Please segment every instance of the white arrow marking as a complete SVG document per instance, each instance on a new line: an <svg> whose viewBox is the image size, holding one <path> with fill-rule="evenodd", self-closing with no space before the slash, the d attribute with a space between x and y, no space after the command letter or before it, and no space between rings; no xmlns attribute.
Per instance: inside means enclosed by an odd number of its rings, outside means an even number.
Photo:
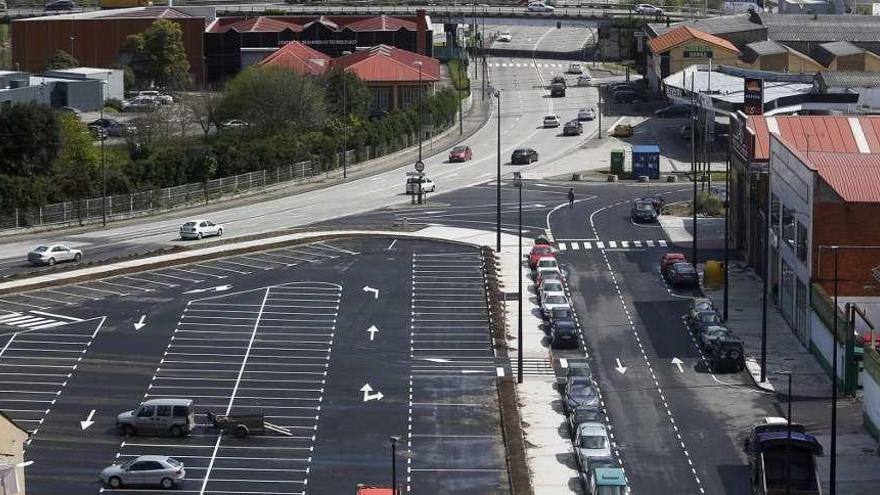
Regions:
<svg viewBox="0 0 880 495"><path fill-rule="evenodd" d="M146 315L142 315L139 321L133 324L135 329L135 330L139 330L145 326L145 319Z"/></svg>
<svg viewBox="0 0 880 495"><path fill-rule="evenodd" d="M423 359L430 362L439 363L450 363L451 361L447 359L441 358L425 358Z"/></svg>
<svg viewBox="0 0 880 495"><path fill-rule="evenodd" d="M368 286L364 286L363 289L364 292L373 292L374 296L374 299L378 299L379 295L379 290Z"/></svg>
<svg viewBox="0 0 880 495"><path fill-rule="evenodd" d="M222 285L208 288L192 289L194 290L185 291L184 294L193 294L209 292L216 292L225 291L230 289L233 287L230 285Z"/></svg>
<svg viewBox="0 0 880 495"><path fill-rule="evenodd" d="M616 358L617 367L615 368L619 373L623 374L625 373L627 368L622 365L620 358Z"/></svg>
<svg viewBox="0 0 880 495"><path fill-rule="evenodd" d="M92 419L96 411L94 409L92 410L91 410L87 417L85 421L80 421L81 428L83 431L87 429L95 423Z"/></svg>
<svg viewBox="0 0 880 495"><path fill-rule="evenodd" d="M676 357L674 357L671 362L672 364L677 366L679 370L679 371L683 373L683 366L682 368L683 361L682 361Z"/></svg>
<svg viewBox="0 0 880 495"><path fill-rule="evenodd" d="M380 400L384 397L381 392L377 392L374 394L370 394L373 390L371 386L367 383L359 390L363 392L363 402L367 402L371 400Z"/></svg>
<svg viewBox="0 0 880 495"><path fill-rule="evenodd" d="M27 467L35 463L31 460L20 463L16 464L16 467Z"/></svg>
<svg viewBox="0 0 880 495"><path fill-rule="evenodd" d="M370 337L370 341L373 341L375 334L380 331L379 330L376 326L373 325L367 329L368 334L369 332Z"/></svg>

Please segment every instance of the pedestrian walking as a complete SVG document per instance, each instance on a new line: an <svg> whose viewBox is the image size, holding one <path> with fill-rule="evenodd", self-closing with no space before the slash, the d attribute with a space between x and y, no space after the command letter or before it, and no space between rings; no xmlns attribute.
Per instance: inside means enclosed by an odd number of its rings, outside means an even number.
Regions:
<svg viewBox="0 0 880 495"><path fill-rule="evenodd" d="M573 205L575 198L575 193L573 188L570 188L567 197L568 195L569 207L573 209Z"/></svg>

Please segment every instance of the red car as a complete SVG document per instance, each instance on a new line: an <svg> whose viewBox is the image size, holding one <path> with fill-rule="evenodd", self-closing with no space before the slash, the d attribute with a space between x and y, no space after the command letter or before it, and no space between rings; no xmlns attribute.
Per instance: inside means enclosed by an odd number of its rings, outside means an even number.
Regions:
<svg viewBox="0 0 880 495"><path fill-rule="evenodd" d="M449 156L449 162L461 162L468 161L472 159L472 150L467 146L456 146L450 151Z"/></svg>
<svg viewBox="0 0 880 495"><path fill-rule="evenodd" d="M660 267L662 275L665 277L668 275L668 271L674 263L688 262L686 256L682 253L667 253L662 255L660 261Z"/></svg>
<svg viewBox="0 0 880 495"><path fill-rule="evenodd" d="M556 257L552 246L545 244L536 244L532 249L528 256L528 261L529 267L534 269L536 265L539 258L544 257Z"/></svg>

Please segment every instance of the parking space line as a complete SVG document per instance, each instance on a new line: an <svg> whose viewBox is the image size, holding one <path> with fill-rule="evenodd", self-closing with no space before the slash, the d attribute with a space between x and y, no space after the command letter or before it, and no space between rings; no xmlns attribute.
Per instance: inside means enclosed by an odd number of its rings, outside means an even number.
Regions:
<svg viewBox="0 0 880 495"><path fill-rule="evenodd" d="M230 261L227 259L219 259L214 261L217 263L224 263L234 265L241 266L253 269L264 269L264 267L262 266L254 266L254 265L237 262ZM236 257L237 260L240 257Z"/></svg>
<svg viewBox="0 0 880 495"><path fill-rule="evenodd" d="M33 304L29 304L21 303L4 299L0 299L0 303L12 304L12 305L16 306L20 306L29 308L31 307L35 307L39 309L48 309L48 307L36 306L38 305Z"/></svg>
<svg viewBox="0 0 880 495"><path fill-rule="evenodd" d="M111 291L103 289L94 288L87 286L78 284L74 284L70 287L75 287L105 294L110 294L120 296L125 296L129 293L122 293L115 291Z"/></svg>
<svg viewBox="0 0 880 495"><path fill-rule="evenodd" d="M312 260L310 260L291 256L276 254L273 252L262 252L258 254L265 256L274 257L286 259L294 260L302 262L308 262ZM288 266L293 266L297 264L295 263L289 264L285 263Z"/></svg>
<svg viewBox="0 0 880 495"><path fill-rule="evenodd" d="M171 284L163 282L154 281L152 280L135 277L129 276L123 276L122 279L126 279L136 281L144 282L171 288L178 286L175 284ZM140 275L146 275L152 272L148 272Z"/></svg>
<svg viewBox="0 0 880 495"><path fill-rule="evenodd" d="M196 263L192 265L208 269L226 271L234 273L243 275L247 275L252 272L247 272L220 267L214 266L210 266Z"/></svg>
<svg viewBox="0 0 880 495"><path fill-rule="evenodd" d="M145 288L137 286L116 283L114 282L109 282L105 280L97 280L90 283L95 284L102 284L130 289L134 289L145 292L152 292L154 289Z"/></svg>
<svg viewBox="0 0 880 495"><path fill-rule="evenodd" d="M36 296L26 293L21 293L16 295L20 297L25 297L35 299L49 301L53 303L65 305L69 305L74 303L65 301L57 300L41 296ZM43 309L49 309L47 308L40 308Z"/></svg>
<svg viewBox="0 0 880 495"><path fill-rule="evenodd" d="M65 292L56 288L51 289L43 289L43 291L52 293L53 294L58 294L66 296L95 301L100 300L100 298L96 298L89 296L77 295L79 294Z"/></svg>
<svg viewBox="0 0 880 495"><path fill-rule="evenodd" d="M308 245L313 248L330 250L335 252L339 252L350 255L359 255L360 253L345 249L331 244L327 244L322 242L319 242Z"/></svg>
<svg viewBox="0 0 880 495"><path fill-rule="evenodd" d="M152 275L169 278L182 281L194 283L202 282L204 280L194 279L190 279L172 275L167 274L155 271L143 273L140 275L145 275L147 274Z"/></svg>
<svg viewBox="0 0 880 495"><path fill-rule="evenodd" d="M261 263L269 265L268 267L263 267L263 269L270 269L273 267L270 265L293 266L289 264L282 262L270 260L265 260L257 258L246 256L239 256L238 258L247 260Z"/></svg>
<svg viewBox="0 0 880 495"><path fill-rule="evenodd" d="M218 279L223 279L228 277L223 275L218 275L207 273L202 272L194 270L189 270L181 268L175 267L169 267L164 270L173 270L182 272L187 273L198 276L206 276Z"/></svg>

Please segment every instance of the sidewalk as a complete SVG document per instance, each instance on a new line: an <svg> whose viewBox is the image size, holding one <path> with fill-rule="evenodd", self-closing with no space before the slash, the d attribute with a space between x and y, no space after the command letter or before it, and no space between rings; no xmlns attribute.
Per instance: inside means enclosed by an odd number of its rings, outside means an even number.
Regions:
<svg viewBox="0 0 880 495"><path fill-rule="evenodd" d="M831 380L813 355L800 342L771 302L768 311L767 338L767 377L770 385L758 383L761 340L762 282L752 269L731 264L729 298L730 308L727 326L744 341L746 358L756 360L750 367L757 385L766 390L775 392L780 405L780 416L785 416L787 393L787 377L775 374L780 371L792 371L792 415L795 422L803 424L809 433L816 436L825 449L825 456L818 459L819 473L826 492L829 488L830 450L830 400ZM857 399L843 398L839 393L837 413L837 493L852 495L880 493L880 457L877 444L868 434L862 424L861 404ZM723 308L723 290L704 290L718 308Z"/></svg>

